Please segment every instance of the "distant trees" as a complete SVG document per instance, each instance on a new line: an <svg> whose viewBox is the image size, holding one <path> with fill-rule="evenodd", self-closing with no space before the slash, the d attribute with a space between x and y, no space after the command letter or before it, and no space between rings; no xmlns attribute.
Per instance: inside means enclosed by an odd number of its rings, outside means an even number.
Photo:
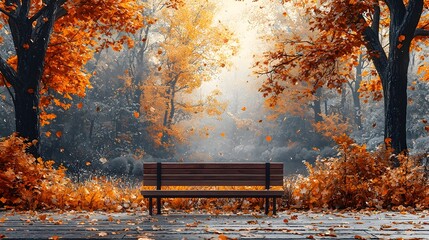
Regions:
<svg viewBox="0 0 429 240"><path fill-rule="evenodd" d="M234 54L235 50L233 35L223 25L213 22L216 11L215 4L202 0L200 1L186 1L184 5L175 11L163 9L157 18L157 23L154 27L158 30L157 35L151 37L152 45L150 67L147 77L140 86L142 90L140 111L146 121L150 122L149 133L158 144L172 144L169 138L183 139L185 131L180 131L173 126L181 120L189 118L185 115L193 115L205 112L209 114L221 114L223 110L222 104L215 98L220 92L214 93L205 100L201 99L193 99L188 95L200 87L203 82L212 80L220 70L228 64L228 57Z"/></svg>

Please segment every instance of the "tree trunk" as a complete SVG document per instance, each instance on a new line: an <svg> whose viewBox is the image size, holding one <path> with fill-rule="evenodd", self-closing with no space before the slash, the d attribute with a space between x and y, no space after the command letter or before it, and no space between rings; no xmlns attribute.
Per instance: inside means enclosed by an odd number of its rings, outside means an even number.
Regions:
<svg viewBox="0 0 429 240"><path fill-rule="evenodd" d="M321 122L323 120L321 114L322 113L321 108L321 98L322 92L321 88L317 88L315 96L316 98L313 102L313 107L312 105L314 112L314 119L316 123L319 122Z"/></svg>
<svg viewBox="0 0 429 240"><path fill-rule="evenodd" d="M30 142L34 140L38 141L33 143L33 144L28 150L29 153L36 157L40 157L40 144L39 115L38 105L39 101L39 96L34 92L31 93L27 91L16 91L15 94L15 116L16 132L21 136L27 138Z"/></svg>
<svg viewBox="0 0 429 240"><path fill-rule="evenodd" d="M394 153L407 153L406 128L407 94L407 76L409 63L411 42L415 36L419 36L421 31L417 32L417 27L423 10L424 0L408 1L406 6L403 1L388 1L388 6L390 13L389 36L389 52L387 56L379 39L380 6L375 5L372 25L365 28L363 34L368 52L374 54L370 55L376 69L381 79L384 97L385 117L385 138L386 142L390 142L390 146L394 149ZM394 159L394 165L399 163ZM427 37L427 31L423 34Z"/></svg>
<svg viewBox="0 0 429 240"><path fill-rule="evenodd" d="M362 77L363 61L362 54L360 54L359 57L359 61L357 66L356 67L356 75L354 83L354 87L351 86L352 95L353 99L354 111L353 109L354 117L354 121L359 130L362 128L361 111L360 95L359 91L360 85L362 81Z"/></svg>
<svg viewBox="0 0 429 240"><path fill-rule="evenodd" d="M342 120L345 121L347 120L346 102L346 89L344 85L345 84L341 85L341 95L340 108L342 109L340 109L342 117Z"/></svg>
<svg viewBox="0 0 429 240"><path fill-rule="evenodd" d="M407 152L406 129L407 99L407 74L409 53L401 53L402 56L389 61L386 73L386 85L384 90L385 120L385 138L390 144L396 154Z"/></svg>
<svg viewBox="0 0 429 240"><path fill-rule="evenodd" d="M11 84L14 90L13 96L14 100L16 130L20 136L27 138L29 142L33 142L33 146L28 149L28 152L36 157L40 157L39 102L39 88L43 71L45 55L47 50L50 37L55 20L60 16L56 9L65 1L51 1L43 8L36 13L30 19L29 15L31 6L31 1L22 1L21 5L10 13L15 17L9 17L8 23L18 60L16 71L1 58L0 61L0 69L7 82Z"/></svg>

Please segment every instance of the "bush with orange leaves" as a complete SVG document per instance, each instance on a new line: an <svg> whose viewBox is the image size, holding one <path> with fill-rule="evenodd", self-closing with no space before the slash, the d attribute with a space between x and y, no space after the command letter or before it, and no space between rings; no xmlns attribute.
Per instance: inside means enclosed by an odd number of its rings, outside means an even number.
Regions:
<svg viewBox="0 0 429 240"><path fill-rule="evenodd" d="M367 151L366 146L356 144L353 139L344 134L333 138L339 147L339 157L319 160L313 165L306 163L309 176L298 178L293 191L293 195L296 206L302 208L355 208L400 209L407 206L417 209L429 208L429 193L428 180L423 167L412 157L401 155L395 157L390 149L381 148L375 152ZM400 167L392 167L392 157L396 158L400 163Z"/></svg>
<svg viewBox="0 0 429 240"><path fill-rule="evenodd" d="M66 175L66 169L62 167L56 169L53 167L54 161L44 161L41 159L36 159L25 151L31 143L26 143L24 139L13 135L7 138L0 139L0 185L0 207L28 210L42 209L107 210L120 211L118 210L136 208L143 206L143 201L138 188L123 187L119 181L108 181L103 178L95 178L89 181L82 183L73 183Z"/></svg>

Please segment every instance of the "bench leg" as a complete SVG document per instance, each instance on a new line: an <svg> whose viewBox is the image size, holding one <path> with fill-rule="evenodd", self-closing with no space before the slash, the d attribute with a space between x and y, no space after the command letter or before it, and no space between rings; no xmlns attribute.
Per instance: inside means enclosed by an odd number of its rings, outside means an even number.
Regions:
<svg viewBox="0 0 429 240"><path fill-rule="evenodd" d="M161 198L157 198L157 215L161 214Z"/></svg>
<svg viewBox="0 0 429 240"><path fill-rule="evenodd" d="M276 199L277 198L273 197L273 215L276 215Z"/></svg>
<svg viewBox="0 0 429 240"><path fill-rule="evenodd" d="M152 201L152 197L150 197L148 198L149 210L149 215L152 215L153 209Z"/></svg>
<svg viewBox="0 0 429 240"><path fill-rule="evenodd" d="M265 198L265 214L268 215L269 209L269 198Z"/></svg>

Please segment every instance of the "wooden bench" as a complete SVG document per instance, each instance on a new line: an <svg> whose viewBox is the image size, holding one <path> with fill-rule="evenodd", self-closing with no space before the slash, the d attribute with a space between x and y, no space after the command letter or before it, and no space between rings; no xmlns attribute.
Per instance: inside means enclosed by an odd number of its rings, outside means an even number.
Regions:
<svg viewBox="0 0 429 240"><path fill-rule="evenodd" d="M265 214L269 213L269 200L272 199L272 209L274 216L276 213L276 198L280 198L284 195L284 191L280 190L271 190L270 187L275 186L283 186L283 163L169 163L159 163L144 163L144 169L143 182L144 186L155 186L157 190L145 190L141 191L144 198L148 198L149 202L149 214L152 215L153 209L153 198L157 199L157 214L161 214L161 198L265 198ZM165 186L264 186L266 190L161 190Z"/></svg>

